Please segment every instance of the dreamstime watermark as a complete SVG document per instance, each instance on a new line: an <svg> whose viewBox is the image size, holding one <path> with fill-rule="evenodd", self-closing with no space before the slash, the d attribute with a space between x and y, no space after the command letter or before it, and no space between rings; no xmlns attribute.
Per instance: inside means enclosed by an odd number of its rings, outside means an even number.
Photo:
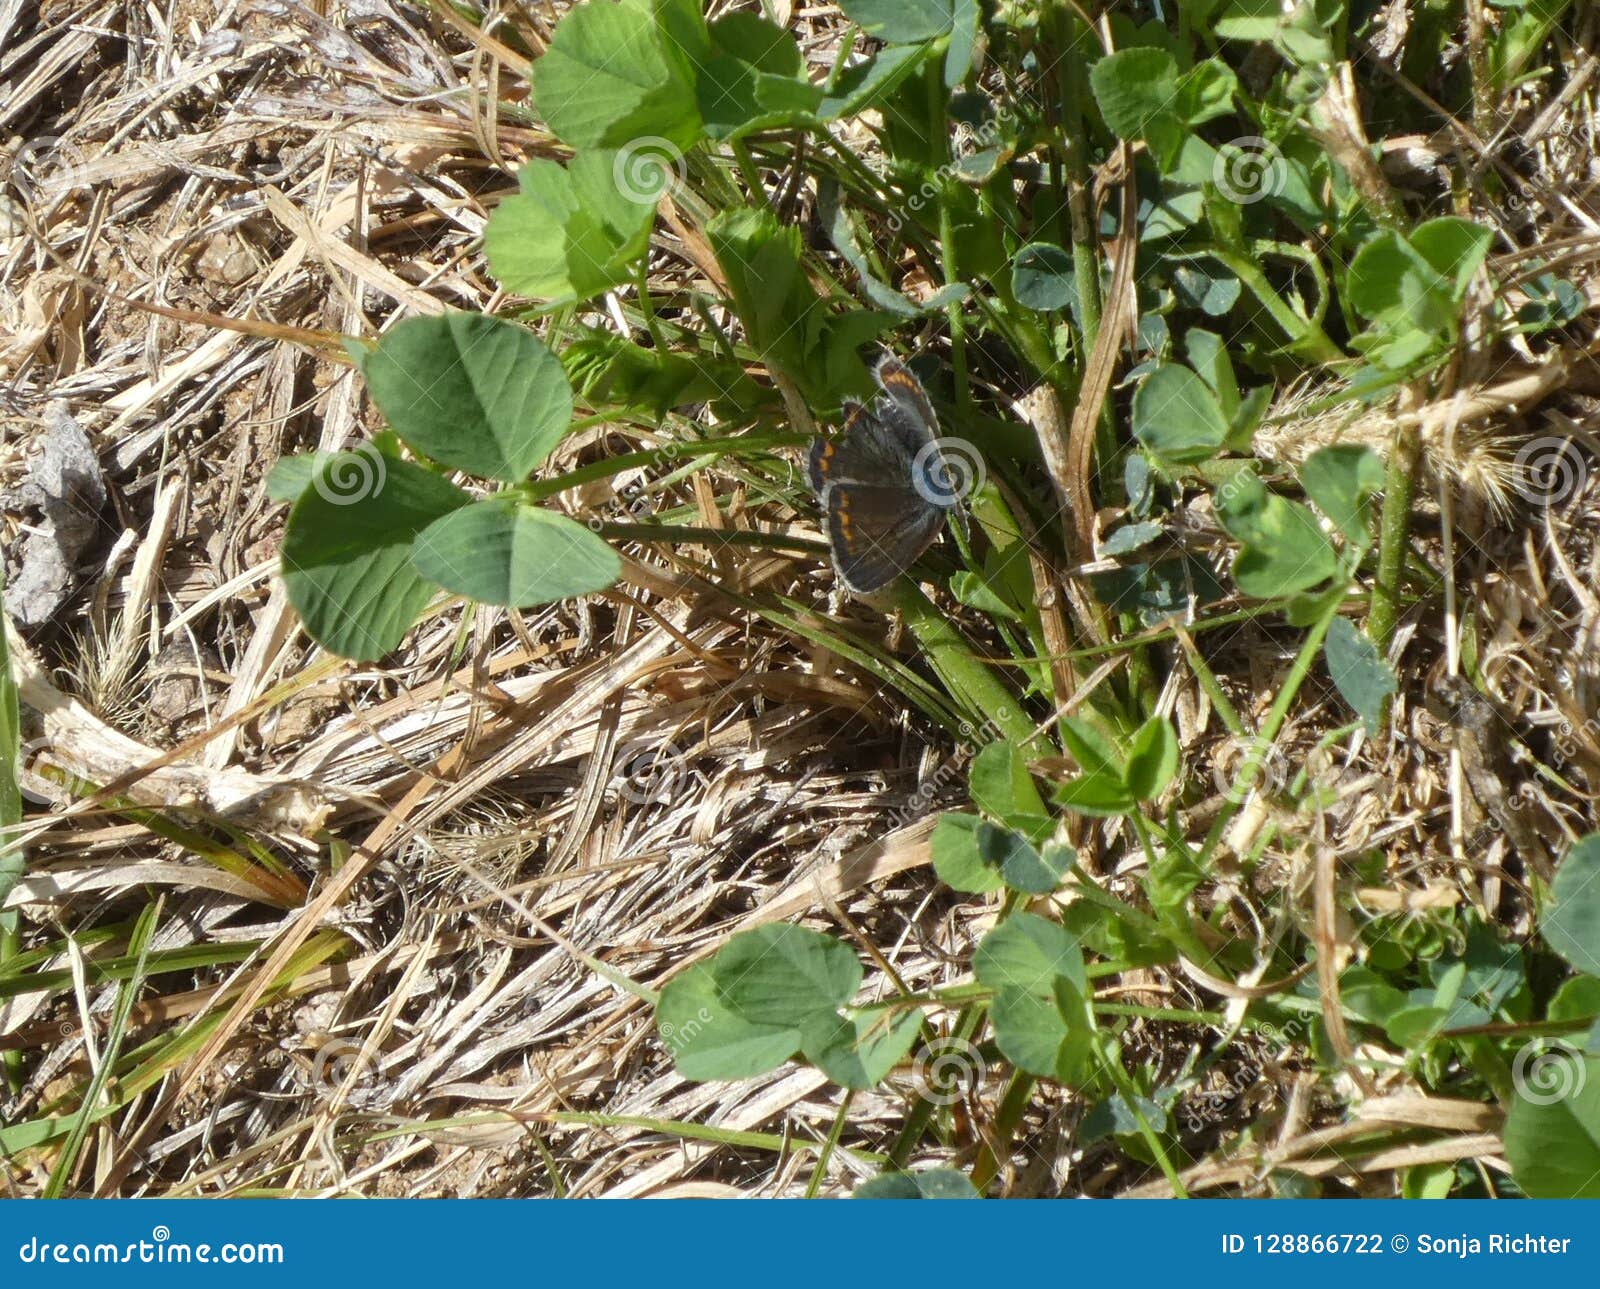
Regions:
<svg viewBox="0 0 1600 1289"><path fill-rule="evenodd" d="M81 150L66 140L56 136L41 136L24 142L10 160L7 178L9 185L30 205L44 207L53 205L76 189L87 186L87 162Z"/></svg>
<svg viewBox="0 0 1600 1289"><path fill-rule="evenodd" d="M1558 1040L1538 1040L1519 1049L1512 1061L1512 1081L1518 1095L1524 1100L1537 1105L1549 1105L1576 1096L1583 1091L1586 1082L1587 1066L1582 1053L1570 1045Z"/></svg>
<svg viewBox="0 0 1600 1289"><path fill-rule="evenodd" d="M654 512L649 500L651 484L643 472L653 466L669 466L675 464L684 452L683 446L676 442L668 442L648 452L646 463L639 474L613 494L628 520L637 520L648 516ZM608 521L601 514L592 514L583 521L592 533L601 534Z"/></svg>
<svg viewBox="0 0 1600 1289"><path fill-rule="evenodd" d="M1587 483L1588 464L1571 437L1545 436L1530 440L1517 451L1513 463L1514 471L1513 486L1519 495L1532 504L1547 507L1562 504L1579 494Z"/></svg>
<svg viewBox="0 0 1600 1289"><path fill-rule="evenodd" d="M909 826L924 817L945 792L964 779L969 759L965 754L956 754L944 760L917 785L905 803L890 812L887 818L888 832ZM1009 720L1013 714L1010 708L1002 705L989 719L977 724L962 720L957 730L964 748L971 751L1005 738L1001 723Z"/></svg>
<svg viewBox="0 0 1600 1289"><path fill-rule="evenodd" d="M1244 1062L1228 1072L1222 1085L1195 1091L1186 1098L1181 1114L1186 1128L1191 1134L1223 1123L1233 1111L1234 1104L1260 1083L1266 1072L1266 1062L1251 1059ZM1280 1058L1293 1045L1302 1041L1306 1033L1306 1023L1297 1019L1281 1027L1266 1022L1253 1030L1255 1037L1274 1047L1274 1059Z"/></svg>
<svg viewBox="0 0 1600 1289"><path fill-rule="evenodd" d="M1592 749L1600 740L1600 717L1588 717L1579 726L1565 720L1555 727L1544 762L1548 769L1558 774L1574 763L1587 746ZM1515 814L1547 804L1535 782L1526 781L1506 797L1506 808ZM1503 825L1498 815L1492 815L1484 824L1496 830L1503 830Z"/></svg>
<svg viewBox="0 0 1600 1289"><path fill-rule="evenodd" d="M1280 794L1288 787L1292 777L1292 771L1287 757L1275 744L1258 736L1230 735L1223 742L1212 762L1213 784L1227 801L1236 805L1243 803L1253 791L1269 797Z"/></svg>
<svg viewBox="0 0 1600 1289"><path fill-rule="evenodd" d="M1213 166L1213 182L1221 193L1236 204L1247 205L1278 196L1287 183L1287 165L1279 148L1262 136L1243 136L1223 144L1218 150Z"/></svg>
<svg viewBox="0 0 1600 1289"><path fill-rule="evenodd" d="M624 511L633 519L652 511L650 494L652 483L642 472L617 491L616 497ZM673 442L651 451L651 464L666 465L674 463L682 453L681 445Z"/></svg>
<svg viewBox="0 0 1600 1289"><path fill-rule="evenodd" d="M92 794L98 785L79 775L64 764L55 753L54 742L50 737L29 739L20 745L18 754L16 780L23 797L33 804L46 805Z"/></svg>
<svg viewBox="0 0 1600 1289"><path fill-rule="evenodd" d="M671 741L657 741L642 737L629 741L617 753L613 780L620 798L636 805L670 803L681 795L687 782L704 782L704 777L688 765L686 752Z"/></svg>
<svg viewBox="0 0 1600 1289"><path fill-rule="evenodd" d="M354 504L380 494L387 480L387 468L385 456L374 444L366 443L335 456L314 472L312 480L314 489L322 499L333 505L340 506Z"/></svg>
<svg viewBox="0 0 1600 1289"><path fill-rule="evenodd" d="M966 761L963 757L955 756L944 761L913 790L907 802L889 813L887 821L888 831L893 832L909 825L926 816L935 801L964 776Z"/></svg>
<svg viewBox="0 0 1600 1289"><path fill-rule="evenodd" d="M988 1076L988 1066L977 1047L965 1040L953 1037L940 1037L920 1050L913 1063L912 1079L919 1097L936 1105L948 1106L969 1097L982 1086Z"/></svg>
<svg viewBox="0 0 1600 1289"><path fill-rule="evenodd" d="M956 141L956 159L944 165L905 198L905 206L913 213L919 213L924 206L932 203L951 180L960 176L963 160L977 152L992 146L1009 124L1015 120L1015 114L1002 107L993 118L976 128L959 132ZM899 210L891 210L887 221L890 233L897 233L906 221Z"/></svg>
<svg viewBox="0 0 1600 1289"><path fill-rule="evenodd" d="M17 1259L24 1264L52 1265L207 1264L284 1264L286 1251L282 1243L245 1243L229 1242L216 1246L206 1243L193 1244L172 1240L170 1228L158 1223L151 1229L150 1238L124 1244L108 1241L90 1243L83 1241L68 1243L41 1239L35 1234L18 1248Z"/></svg>
<svg viewBox="0 0 1600 1289"><path fill-rule="evenodd" d="M342 1093L353 1100L369 1096L374 1091L377 1081L377 1071L368 1063L360 1063L362 1045L352 1041L334 1038L324 1042L319 1046L313 1059L310 1079L312 1087L325 1094L334 1095Z"/></svg>
<svg viewBox="0 0 1600 1289"><path fill-rule="evenodd" d="M618 151L613 161L613 181L619 193L630 201L641 204L652 204L684 178L686 165L683 152L669 140L660 136L643 136L629 142Z"/></svg>
<svg viewBox="0 0 1600 1289"><path fill-rule="evenodd" d="M1579 727L1575 727L1568 721L1562 722L1557 728L1556 738L1552 741L1550 767L1559 772L1577 757L1584 741L1591 743L1600 741L1600 717L1589 717ZM1579 731L1586 737L1580 741Z"/></svg>
<svg viewBox="0 0 1600 1289"><path fill-rule="evenodd" d="M714 1019L710 1009L702 1008L692 1018L680 1025L670 1021L661 1021L657 1031L675 1057L697 1040L700 1035Z"/></svg>
<svg viewBox="0 0 1600 1289"><path fill-rule="evenodd" d="M931 505L947 508L954 506L982 488L987 479L987 472L981 455L969 441L957 437L949 436L935 439L922 447L914 458L912 474L914 488L921 497Z"/></svg>

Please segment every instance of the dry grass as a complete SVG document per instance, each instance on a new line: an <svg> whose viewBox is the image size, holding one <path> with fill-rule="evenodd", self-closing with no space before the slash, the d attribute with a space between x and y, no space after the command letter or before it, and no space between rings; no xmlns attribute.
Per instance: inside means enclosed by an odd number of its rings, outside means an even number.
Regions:
<svg viewBox="0 0 1600 1289"><path fill-rule="evenodd" d="M383 670L318 663L273 578L283 513L261 490L267 466L286 453L362 439L375 425L350 369L301 345L149 314L79 284L37 239L120 297L206 313L368 336L405 313L498 305L475 246L490 204L541 137L494 117L486 86L522 97L491 43L409 8L378 5L321 16L296 4L197 5L186 0L159 10L100 5L0 10L4 127L49 200L18 206L4 257L5 462L18 478L52 400L62 403L98 446L113 497L87 573L42 641L29 704L55 707L30 785L62 809L33 843L21 902L31 923L61 935L119 918L157 889L167 901L158 947L254 941L265 946L236 967L161 977L139 1002L132 1039L223 1011L278 937L314 928L291 888L275 912L257 890L110 811L74 808L47 768L58 765L96 784L179 747L177 766L127 786L130 799L223 811L317 888L318 828L356 847L365 873L325 922L348 939L349 960L300 973L289 996L253 1011L175 1100L171 1081L105 1129L78 1187L124 1194L232 1193L259 1187L322 1194L649 1194L719 1178L766 1194L792 1191L808 1157L796 1149L741 1158L635 1127L552 1124L561 1110L687 1120L821 1139L839 1095L809 1070L731 1087L688 1085L674 1074L643 1002L592 974L577 949L650 986L737 927L841 906L911 979L934 984L952 972L938 946L961 933L923 878L925 821L883 838L887 821L926 815L910 798L928 750L871 688L707 594L633 591L508 622L483 616L468 659L457 655L459 610L431 619ZM29 1055L28 1085L2 1111L7 1123L38 1114L86 1062L81 1028L103 1037L112 991L88 986L77 1016L54 991L22 996L0 1008L0 1032ZM809 570L783 559L744 573L744 583L797 586ZM216 792L222 769L269 782L273 800ZM846 1188L871 1169L839 1154L830 1184ZM886 1097L873 1117L890 1132L902 1107ZM85 701L70 713L45 695L50 684ZM10 1189L30 1192L42 1179L11 1167ZM635 580L672 591L664 568Z"/></svg>
<svg viewBox="0 0 1600 1289"><path fill-rule="evenodd" d="M644 1001L591 968L593 959L651 989L741 927L799 917L877 946L912 989L953 983L994 911L953 897L926 870L933 807L961 797L960 753L835 657L720 597L692 563L642 551L615 593L525 616L442 609L382 668L329 662L300 633L274 575L284 512L264 495L265 470L285 453L364 439L377 422L348 366L308 344L209 325L202 314L368 337L410 312L501 307L477 247L487 213L518 161L550 144L501 108L522 98L521 59L494 32L388 0L319 10L286 0L25 6L0 0L0 139L39 182L0 236L0 482L17 482L55 403L90 434L111 498L68 601L24 657L39 808L20 904L29 944L69 939L72 983L0 1001L0 1047L24 1053L25 1083L0 1105L0 1124L40 1118L101 1059L116 987L85 974L84 939L163 899L156 950L246 946L244 953L157 976L136 1002L124 1048L187 1031L196 1036L127 1107L97 1124L69 1190L113 1194L645 1195L803 1193L842 1096L810 1067L734 1084L690 1084L675 1073ZM1506 836L1465 857L1472 805L1423 700L1460 620L1507 709L1538 730L1570 726L1572 792L1541 791L1536 827L1554 845L1589 828L1600 786L1599 565L1592 306L1534 398L1513 383L1551 371L1552 350L1501 353L1488 369L1457 374L1463 398L1421 410L1442 501L1418 522L1439 572L1454 552L1453 587L1406 619L1399 738L1314 750L1337 716L1332 691L1310 694L1279 746L1331 775L1341 791L1315 838L1272 841L1263 873L1292 890L1307 922L1334 916L1316 891L1318 855L1376 848L1385 858L1382 888L1341 892L1396 911L1470 900L1490 919L1526 923ZM1380 1194L1409 1163L1498 1156L1493 1109L1414 1095L1402 1079L1371 1088L1358 1119L1291 1054L1263 1048L1217 1068L1223 1088L1254 1067L1248 1092L1195 1134L1191 1188L1257 1189L1273 1160ZM1564 272L1600 303L1594 76L1561 100L1527 92L1506 127L1534 159L1536 200L1499 220L1502 277L1525 245L1561 248ZM1106 1143L1078 1142L1083 1105L1041 1094L1011 1159L1013 1193L1123 1193L1159 1178ZM907 1077L851 1101L849 1130L821 1180L835 1194L871 1175L907 1113ZM797 599L817 623L884 637L878 614L830 601L812 558L753 556L726 577ZM1275 691L1287 635L1249 624L1206 639L1206 657L1241 710ZM1200 782L1235 752L1174 645L1164 698ZM1559 505L1528 507L1503 464L1538 436L1572 437L1586 473ZM259 845L284 867L222 871L132 807L227 823L239 854ZM1259 983L1157 971L1135 985L1162 1007L1216 1009ZM916 1158L971 1157L1002 1090L994 1074L969 1087L959 1130ZM1198 1027L1136 1028L1133 1050L1174 1073L1208 1045ZM714 468L675 495L718 524L748 481ZM1272 441L1289 461L1313 437L1371 430L1288 407ZM1273 942L1268 893L1222 883L1207 898L1235 902L1241 934ZM1097 841L1107 880L1126 883L1139 862L1131 838L1111 831ZM621 425L568 442L569 458L646 441ZM61 769L99 785L164 760L87 805L60 785ZM695 1140L651 1121L769 1134L736 1146ZM1261 798L1228 837L1240 854L1274 822ZM0 1162L9 1192L40 1191L45 1164ZM1421 1130L1413 1144L1363 1148L1374 1126ZM825 66L828 14L798 15ZM813 523L764 508L764 524ZM1202 831L1219 798L1192 809Z"/></svg>

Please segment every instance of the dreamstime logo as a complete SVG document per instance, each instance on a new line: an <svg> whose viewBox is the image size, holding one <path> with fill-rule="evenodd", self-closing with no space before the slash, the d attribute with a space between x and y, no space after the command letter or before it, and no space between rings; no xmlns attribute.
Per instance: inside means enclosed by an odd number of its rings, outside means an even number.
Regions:
<svg viewBox="0 0 1600 1289"><path fill-rule="evenodd" d="M613 181L619 193L632 202L649 205L685 177L685 160L682 151L668 139L658 136L645 136L631 141L618 151L613 162Z"/></svg>
<svg viewBox="0 0 1600 1289"><path fill-rule="evenodd" d="M1260 136L1243 136L1224 144L1218 151L1213 167L1213 182L1224 196L1237 204L1246 205L1277 196L1282 192L1287 180L1287 168L1281 151L1270 141Z"/></svg>
<svg viewBox="0 0 1600 1289"><path fill-rule="evenodd" d="M1586 1080L1586 1065L1581 1053L1565 1043L1536 1041L1520 1049L1512 1060L1512 1081L1517 1092L1524 1100L1537 1105L1548 1105L1577 1095L1583 1090Z"/></svg>
<svg viewBox="0 0 1600 1289"><path fill-rule="evenodd" d="M926 444L918 452L913 463L913 484L919 495L931 505L948 508L967 498L983 486L987 478L986 469L981 456L970 442L956 437L940 437Z"/></svg>
<svg viewBox="0 0 1600 1289"><path fill-rule="evenodd" d="M645 485L642 480L634 480L626 485L618 495L623 510L631 518L636 518L649 512L651 508Z"/></svg>
<svg viewBox="0 0 1600 1289"><path fill-rule="evenodd" d="M1542 506L1560 505L1578 494L1585 486L1587 479L1587 463L1571 438L1547 436L1530 440L1519 449L1514 458L1514 486L1519 495L1532 504Z"/></svg>
<svg viewBox="0 0 1600 1289"><path fill-rule="evenodd" d="M966 720L961 721L957 731L965 745L974 748L985 747L988 743L1005 738L1000 724L1011 719L1012 712L1007 706L1003 705L995 709L994 713L977 726Z"/></svg>
<svg viewBox="0 0 1600 1289"><path fill-rule="evenodd" d="M663 1021L659 1024L658 1031L672 1053L679 1054L684 1048L693 1043L714 1018L708 1008L702 1008L693 1018L680 1026L671 1021Z"/></svg>
<svg viewBox="0 0 1600 1289"><path fill-rule="evenodd" d="M354 1070L355 1077L350 1089L357 1094L370 1093L376 1081L376 1071L369 1065L358 1065L362 1048L361 1044L342 1039L329 1039L319 1047L312 1062L311 1085L327 1095L337 1094L345 1085Z"/></svg>
<svg viewBox="0 0 1600 1289"><path fill-rule="evenodd" d="M75 189L87 185L85 156L76 146L57 136L42 136L24 143L11 159L8 178L11 185L29 204L40 206L53 205Z"/></svg>
<svg viewBox="0 0 1600 1289"><path fill-rule="evenodd" d="M53 753L53 741L49 738L35 738L25 742L19 747L17 784L24 798L35 804L48 805L63 799L87 795L95 791L96 785L78 775L64 765Z"/></svg>
<svg viewBox="0 0 1600 1289"><path fill-rule="evenodd" d="M699 777L691 772L687 765L684 751L670 741L654 742L647 738L639 738L623 746L617 754L615 780L620 798L637 805L652 803L669 803L677 797L686 779Z"/></svg>
<svg viewBox="0 0 1600 1289"><path fill-rule="evenodd" d="M332 505L350 505L378 495L385 485L387 472L384 455L374 444L366 443L353 450L336 455L313 474L313 485L319 496Z"/></svg>
<svg viewBox="0 0 1600 1289"><path fill-rule="evenodd" d="M1570 721L1563 721L1557 728L1550 756L1550 767L1559 772L1576 758L1586 744L1591 745L1600 739L1600 718L1590 717L1576 728Z"/></svg>
<svg viewBox="0 0 1600 1289"><path fill-rule="evenodd" d="M964 751L944 760L911 792L907 801L887 815L888 830L894 831L907 826L926 816L936 799L963 778L969 758L965 753L975 750L1005 737L1000 723L1010 719L1012 711L1002 704L991 717L980 724L962 720L957 729Z"/></svg>
<svg viewBox="0 0 1600 1289"><path fill-rule="evenodd" d="M975 153L994 145L1003 131L1016 118L1007 110L1003 109L977 129L964 129L958 132L957 145L957 159L942 166L916 190L907 196L906 205L912 212L917 212L936 199L946 184L961 173L961 161ZM890 232L898 232L905 222L899 211L891 211L888 221Z"/></svg>
<svg viewBox="0 0 1600 1289"><path fill-rule="evenodd" d="M952 1037L938 1038L919 1052L913 1064L912 1078L919 1096L937 1105L948 1106L969 1096L984 1083L989 1070L978 1049L967 1041Z"/></svg>
<svg viewBox="0 0 1600 1289"><path fill-rule="evenodd" d="M628 516L637 516L649 512L652 505L652 491L658 484L642 473L626 484L615 496ZM650 455L652 464L661 465L671 465L682 453L681 445L673 442L653 450Z"/></svg>
<svg viewBox="0 0 1600 1289"><path fill-rule="evenodd" d="M1208 1126L1215 1126L1225 1121L1233 1110L1234 1103L1260 1082L1265 1072L1266 1060L1247 1060L1230 1072L1222 1086L1208 1088L1194 1092L1186 1099L1182 1112L1187 1131L1195 1133ZM1272 1060L1281 1059L1293 1045L1302 1042L1305 1036L1305 1023L1299 1020L1292 1020L1282 1027L1266 1022L1253 1029L1253 1036L1273 1049Z"/></svg>
<svg viewBox="0 0 1600 1289"><path fill-rule="evenodd" d="M1290 768L1286 757L1275 745L1256 736L1230 735L1223 743L1212 763L1213 782L1218 791L1232 804L1241 804L1255 789L1267 796L1277 795L1287 787L1290 777ZM1247 773L1252 759L1255 763L1254 772Z"/></svg>

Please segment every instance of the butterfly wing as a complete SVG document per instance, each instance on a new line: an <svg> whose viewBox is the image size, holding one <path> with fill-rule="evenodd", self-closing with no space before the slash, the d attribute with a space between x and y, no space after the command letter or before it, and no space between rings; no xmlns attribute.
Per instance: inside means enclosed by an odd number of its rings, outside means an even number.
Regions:
<svg viewBox="0 0 1600 1289"><path fill-rule="evenodd" d="M853 484L828 488L824 496L827 534L839 577L852 592L869 595L887 585L908 568L939 534L947 512L926 502L916 491L903 485Z"/></svg>
<svg viewBox="0 0 1600 1289"><path fill-rule="evenodd" d="M936 438L938 431L937 416L920 382L907 366L892 356L886 356L875 368L874 377L883 394L874 402L873 413L908 461L915 460Z"/></svg>
<svg viewBox="0 0 1600 1289"><path fill-rule="evenodd" d="M814 491L820 498L828 486L838 483L857 484L879 484L911 479L911 457L905 456L898 440L885 435L874 422L874 411L856 402L847 404L843 431L834 438L813 440L808 461L808 476Z"/></svg>
<svg viewBox="0 0 1600 1289"><path fill-rule="evenodd" d="M869 406L847 403L844 427L837 437L813 442L808 459L808 477L824 508L826 532L840 580L852 591L864 595L879 590L905 571L939 534L948 508L938 502L938 491L916 487L918 471L925 473L935 465L925 450L934 443L938 420L916 376L896 359L887 356L873 373L882 393Z"/></svg>

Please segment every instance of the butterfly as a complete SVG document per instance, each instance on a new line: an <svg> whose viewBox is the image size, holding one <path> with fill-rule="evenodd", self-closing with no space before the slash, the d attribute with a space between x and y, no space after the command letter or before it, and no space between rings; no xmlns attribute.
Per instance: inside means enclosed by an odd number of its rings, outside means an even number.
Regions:
<svg viewBox="0 0 1600 1289"><path fill-rule="evenodd" d="M832 559L840 580L851 591L861 595L879 591L903 573L937 537L960 496L954 471L944 455L935 412L918 379L900 360L888 355L878 363L873 375L881 393L869 404L846 402L843 432L835 438L815 440L809 452L809 481L820 502Z"/></svg>

